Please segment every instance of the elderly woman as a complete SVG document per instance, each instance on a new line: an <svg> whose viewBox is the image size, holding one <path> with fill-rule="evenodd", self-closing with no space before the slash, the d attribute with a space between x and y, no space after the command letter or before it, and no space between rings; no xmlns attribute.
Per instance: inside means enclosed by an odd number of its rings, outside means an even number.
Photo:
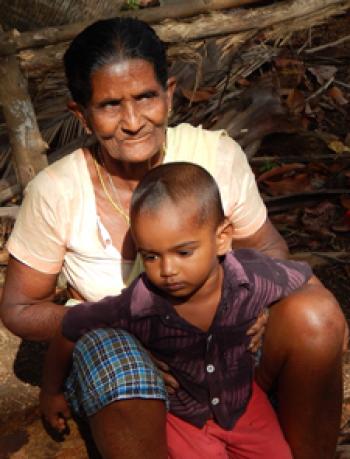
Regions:
<svg viewBox="0 0 350 459"><path fill-rule="evenodd" d="M129 231L128 212L132 191L147 171L160 163L182 160L198 163L211 172L219 183L226 214L231 218L235 229L235 246L250 246L280 257L287 256L286 245L270 223L247 161L238 144L222 131L211 132L185 124L167 129L168 114L171 109L176 80L168 78L165 52L161 42L150 27L136 19L115 19L95 22L74 39L65 55L65 69L72 100L68 106L97 141L92 147L79 149L44 170L30 183L8 247L11 254L1 309L2 322L16 335L31 340L50 340L60 325L65 308L53 302L58 273L62 269L67 278L72 298L95 301L107 295L119 293L137 273L136 253ZM296 459L331 458L335 448L341 403L341 360L345 323L340 310L334 299L316 280L272 308L264 342L263 355L256 375L260 384L266 391L276 383L281 424ZM164 385L148 355L131 336L126 340L115 331L114 335L83 338L76 347L72 372L67 383L67 394L74 410L88 419L96 445L104 458L167 458L165 428ZM176 382L170 379L170 384L176 391Z"/></svg>

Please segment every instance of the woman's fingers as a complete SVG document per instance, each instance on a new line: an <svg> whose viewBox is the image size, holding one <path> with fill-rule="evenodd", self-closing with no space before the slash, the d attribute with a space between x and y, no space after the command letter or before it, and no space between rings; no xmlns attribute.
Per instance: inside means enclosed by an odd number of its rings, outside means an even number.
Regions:
<svg viewBox="0 0 350 459"><path fill-rule="evenodd" d="M247 330L247 335L251 336L251 340L248 349L253 352L256 352L260 347L262 343L262 339L264 335L267 322L268 318L268 310L265 310L260 313L258 317L252 326Z"/></svg>
<svg viewBox="0 0 350 459"><path fill-rule="evenodd" d="M175 393L176 391L179 387L179 385L176 379L169 373L161 371L162 376L168 393L171 394Z"/></svg>
<svg viewBox="0 0 350 459"><path fill-rule="evenodd" d="M254 335L260 331L262 329L264 330L266 326L268 318L268 310L266 309L260 313L256 320L251 327L247 330L247 335Z"/></svg>
<svg viewBox="0 0 350 459"><path fill-rule="evenodd" d="M157 367L160 371L162 376L168 393L171 394L175 393L176 391L179 387L179 385L177 381L169 372L170 370L168 365L164 362L155 358L151 353L150 355L152 360Z"/></svg>
<svg viewBox="0 0 350 459"><path fill-rule="evenodd" d="M169 371L169 367L166 363L161 361L156 358L151 354L150 355L152 360L157 367L157 368L163 372L167 372Z"/></svg>
<svg viewBox="0 0 350 459"><path fill-rule="evenodd" d="M265 326L264 328L259 330L256 334L252 336L248 349L249 350L254 353L257 352L262 345L262 341L264 334L265 330Z"/></svg>

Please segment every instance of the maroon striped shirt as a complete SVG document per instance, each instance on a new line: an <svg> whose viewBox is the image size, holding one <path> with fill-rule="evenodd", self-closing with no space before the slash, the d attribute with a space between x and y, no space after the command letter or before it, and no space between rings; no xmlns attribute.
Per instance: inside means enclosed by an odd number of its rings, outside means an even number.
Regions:
<svg viewBox="0 0 350 459"><path fill-rule="evenodd" d="M138 338L143 345L157 358L167 363L173 374L180 384L180 389L174 394L170 396L170 412L195 426L202 427L208 419L213 418L223 429L231 429L245 409L250 398L254 366L254 357L247 349L250 339L246 334L248 328L262 310L304 284L312 274L311 269L305 263L283 260L274 260L256 251L248 249L241 249L227 253L222 262L224 273L221 299L209 330L205 332L187 322L177 314L168 299L152 286L143 274L117 297L107 297L96 303L83 303L72 308L65 316L63 322L63 334L72 341L76 341L85 333L90 330L103 327L114 327L126 330Z"/></svg>

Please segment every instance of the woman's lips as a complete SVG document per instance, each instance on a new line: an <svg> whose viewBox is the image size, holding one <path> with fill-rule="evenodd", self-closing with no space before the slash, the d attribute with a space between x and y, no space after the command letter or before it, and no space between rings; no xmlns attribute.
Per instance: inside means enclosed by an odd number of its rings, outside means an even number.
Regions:
<svg viewBox="0 0 350 459"><path fill-rule="evenodd" d="M151 135L152 134L148 133L139 137L135 137L123 139L122 142L122 143L127 144L135 144L143 142L147 140L148 140Z"/></svg>

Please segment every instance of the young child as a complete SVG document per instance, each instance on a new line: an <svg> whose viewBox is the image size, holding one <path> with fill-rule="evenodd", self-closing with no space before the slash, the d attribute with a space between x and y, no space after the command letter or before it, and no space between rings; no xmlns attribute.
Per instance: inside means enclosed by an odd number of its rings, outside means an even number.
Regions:
<svg viewBox="0 0 350 459"><path fill-rule="evenodd" d="M139 184L133 195L131 206L131 229L138 251L142 258L145 271L119 297L108 297L96 303L82 303L69 310L63 320L62 333L51 344L46 361L41 398L41 406L44 417L58 430L64 430L65 422L61 415L69 412L62 392L64 380L69 371L74 343L86 332L103 327L114 327L126 330L138 338L144 347L156 358L166 363L181 386L175 393L169 395L169 412L167 416L167 438L170 458L192 459L233 457L238 458L291 459L292 455L279 426L276 416L265 394L254 381L254 358L247 348L249 339L245 332L262 310L304 284L312 275L308 266L298 262L274 260L250 249L231 251L232 224L224 217L219 191L213 178L201 167L188 163L170 163L152 169Z"/></svg>

